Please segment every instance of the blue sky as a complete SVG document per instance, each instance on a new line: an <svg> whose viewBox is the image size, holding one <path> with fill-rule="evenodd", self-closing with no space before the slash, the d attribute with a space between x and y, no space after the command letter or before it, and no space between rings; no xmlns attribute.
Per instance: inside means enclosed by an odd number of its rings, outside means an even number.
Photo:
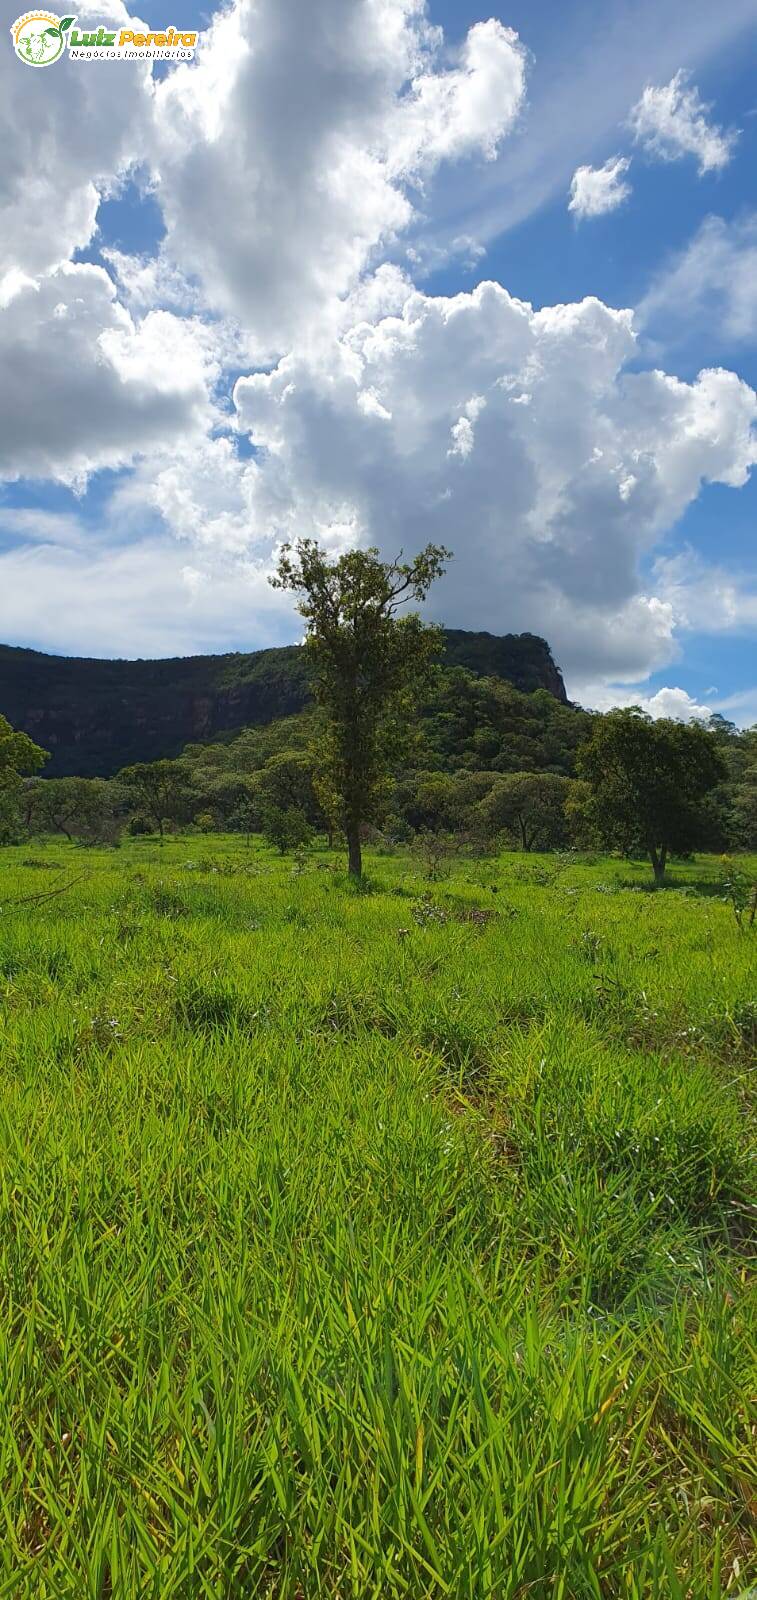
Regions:
<svg viewBox="0 0 757 1600"><path fill-rule="evenodd" d="M596 705L641 699L653 712L721 710L741 723L757 719L754 438L757 326L755 17L751 5L635 4L515 4L496 8L406 0L237 0L221 20L190 2L171 13L154 0L139 10L147 26L198 26L202 45L191 67L151 70L126 63L27 69L6 47L1 63L8 171L1 196L0 332L10 384L0 423L0 637L60 653L159 655L257 646L298 637L297 620L265 581L278 540L314 530L336 549L357 538L410 546L439 532L457 556L435 606L451 625L539 631L551 640L572 694ZM601 190L596 212L568 203L577 170ZM599 170L616 158L627 193L616 203ZM123 19L120 0L85 17Z"/></svg>

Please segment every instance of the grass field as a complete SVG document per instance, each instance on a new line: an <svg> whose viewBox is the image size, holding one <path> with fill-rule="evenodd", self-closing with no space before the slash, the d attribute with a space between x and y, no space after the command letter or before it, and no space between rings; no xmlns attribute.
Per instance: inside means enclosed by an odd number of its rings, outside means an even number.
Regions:
<svg viewBox="0 0 757 1600"><path fill-rule="evenodd" d="M135 841L112 853L38 844L0 851L0 1296L0 1596L20 1600L185 1600L236 1596L294 1600L654 1597L658 1600L745 1595L755 1581L754 1311L749 1302L750 1135L757 1035L757 929L740 932L709 859L674 866L669 890L647 893L648 866L519 856L457 864L448 880L428 886L408 858L371 856L367 892L355 892L331 855L315 852L302 869L236 839Z"/></svg>

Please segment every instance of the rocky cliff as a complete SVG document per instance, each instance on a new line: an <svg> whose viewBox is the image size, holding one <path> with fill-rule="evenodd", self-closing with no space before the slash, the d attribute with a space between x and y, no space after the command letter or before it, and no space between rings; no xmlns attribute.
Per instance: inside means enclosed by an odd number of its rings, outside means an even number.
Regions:
<svg viewBox="0 0 757 1600"><path fill-rule="evenodd" d="M250 653L154 660L103 660L52 656L21 648L0 646L0 712L52 754L45 775L109 776L129 762L177 755L187 743L216 739L247 725L260 725L301 710L309 696L304 652L296 646ZM526 692L544 688L561 702L567 701L563 681L546 642L531 634L497 636L449 629L446 635L446 662L482 674L501 677Z"/></svg>

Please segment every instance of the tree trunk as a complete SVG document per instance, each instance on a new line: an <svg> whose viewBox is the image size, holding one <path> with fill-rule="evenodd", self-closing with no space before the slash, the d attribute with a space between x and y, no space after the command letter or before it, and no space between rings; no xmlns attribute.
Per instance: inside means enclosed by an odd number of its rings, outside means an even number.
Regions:
<svg viewBox="0 0 757 1600"><path fill-rule="evenodd" d="M345 831L348 845L348 871L350 875L358 878L362 877L362 858L359 823L348 821Z"/></svg>
<svg viewBox="0 0 757 1600"><path fill-rule="evenodd" d="M652 846L649 851L653 869L656 887L660 887L664 884L667 858L667 846L662 846L658 854L656 847Z"/></svg>

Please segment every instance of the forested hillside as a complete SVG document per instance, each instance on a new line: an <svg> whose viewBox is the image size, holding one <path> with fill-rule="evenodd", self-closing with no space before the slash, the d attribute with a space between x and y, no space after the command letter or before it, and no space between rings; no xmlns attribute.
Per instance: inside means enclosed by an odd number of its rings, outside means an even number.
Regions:
<svg viewBox="0 0 757 1600"><path fill-rule="evenodd" d="M52 656L29 650L0 645L0 707L11 722L51 753L45 776L111 776L127 763L176 756L187 743L221 738L248 726L262 726L302 710L310 699L305 657L299 646L223 655L154 660L102 660ZM450 629L445 636L447 663L500 679L527 693L542 689L560 703L567 703L563 681L546 641L531 634L498 636Z"/></svg>

